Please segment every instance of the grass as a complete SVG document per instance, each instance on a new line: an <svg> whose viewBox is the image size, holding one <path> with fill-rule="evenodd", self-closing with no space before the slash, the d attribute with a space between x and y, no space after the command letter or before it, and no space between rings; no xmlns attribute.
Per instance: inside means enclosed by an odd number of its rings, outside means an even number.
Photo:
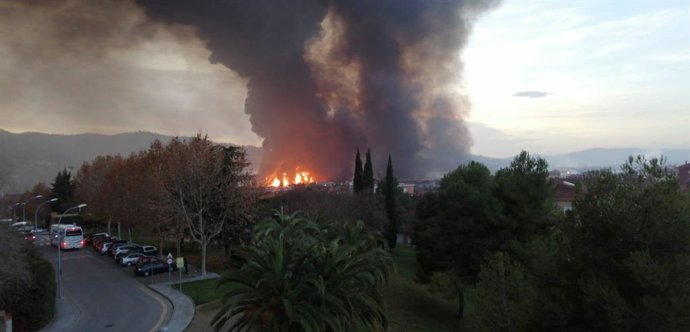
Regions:
<svg viewBox="0 0 690 332"><path fill-rule="evenodd" d="M237 286L233 284L224 284L219 287L218 284L218 279L206 279L208 280L194 281L195 282L182 283L182 292L191 297L196 305L199 305L221 299L225 293L235 288ZM177 289L179 284L172 287Z"/></svg>
<svg viewBox="0 0 690 332"><path fill-rule="evenodd" d="M393 251L393 258L396 270L389 280L389 285L382 289L382 293L386 301L391 331L460 331L460 324L456 317L457 300L447 300L432 294L425 287L415 282L416 260L414 249L407 247L399 247Z"/></svg>
<svg viewBox="0 0 690 332"><path fill-rule="evenodd" d="M409 247L399 247L392 252L394 262L396 270L392 275L387 286L382 289L382 293L386 301L390 325L390 331L403 331L407 332L418 331L457 331L461 329L459 322L456 318L457 300L447 300L432 294L422 285L417 284L414 280L417 264L414 250ZM186 283L182 285L183 292L192 298L196 305L210 303L196 310L198 315L213 315L220 306L220 302L215 300L221 299L224 293L233 288L230 283L218 288L216 279Z"/></svg>

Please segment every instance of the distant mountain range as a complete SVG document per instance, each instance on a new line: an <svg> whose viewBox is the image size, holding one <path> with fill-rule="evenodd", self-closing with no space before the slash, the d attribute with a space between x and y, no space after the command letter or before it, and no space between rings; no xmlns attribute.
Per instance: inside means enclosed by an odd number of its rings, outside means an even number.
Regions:
<svg viewBox="0 0 690 332"><path fill-rule="evenodd" d="M623 164L629 156L644 155L647 159L658 158L662 156L666 159L666 165L672 166L686 164L690 159L690 149L652 149L630 148L592 148L585 150L558 155L544 155L534 154L548 161L550 169L565 169L577 171L582 171L605 168L616 168ZM493 171L508 166L513 158L494 158L477 155L472 155L470 159L484 164Z"/></svg>
<svg viewBox="0 0 690 332"><path fill-rule="evenodd" d="M57 173L65 169L71 170L74 176L84 162L88 162L100 155L112 155L119 154L123 156L148 148L153 141L169 142L173 137L149 132L136 132L113 135L92 134L66 135L60 135L31 132L15 134L0 129L0 175L7 174L8 181L5 187L0 189L0 193L18 192L29 189L38 182L49 184L53 181ZM259 165L261 158L261 149L253 146L245 147L249 161L254 165Z"/></svg>
<svg viewBox="0 0 690 332"><path fill-rule="evenodd" d="M156 138L162 142L169 142L173 137L147 132L137 132L112 135L91 134L69 135L57 135L32 132L15 134L0 129L0 175L5 174L8 179L4 188L0 188L0 193L19 192L29 189L38 182L51 183L58 172L66 168L75 173L84 162L90 161L99 155L118 154L125 156L149 147ZM644 155L650 157L666 156L668 165L680 165L690 160L690 149L674 149L648 150L637 148L594 148L582 151L559 155L541 155L548 161L551 169L568 169L576 171L619 166L631 155ZM509 165L512 158L494 158L471 154L470 159L484 164L493 171ZM258 169L262 154L261 147L245 146L248 158L254 169Z"/></svg>

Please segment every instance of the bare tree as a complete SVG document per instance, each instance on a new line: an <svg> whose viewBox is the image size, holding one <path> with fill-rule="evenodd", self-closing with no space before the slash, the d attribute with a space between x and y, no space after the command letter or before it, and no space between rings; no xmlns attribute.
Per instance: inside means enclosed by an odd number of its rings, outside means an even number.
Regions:
<svg viewBox="0 0 690 332"><path fill-rule="evenodd" d="M248 165L244 151L237 147L214 146L207 137L197 136L188 140L174 139L165 148L165 154L158 173L162 177L164 203L178 220L187 226L191 239L201 245L202 261L201 265L202 275L206 275L206 254L208 245L222 232L228 222L237 219L245 205L249 191L247 187L251 178L245 170Z"/></svg>

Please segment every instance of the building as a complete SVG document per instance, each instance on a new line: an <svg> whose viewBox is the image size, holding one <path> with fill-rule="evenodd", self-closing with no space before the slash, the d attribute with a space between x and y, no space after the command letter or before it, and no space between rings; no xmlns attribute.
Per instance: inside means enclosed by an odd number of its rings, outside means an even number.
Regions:
<svg viewBox="0 0 690 332"><path fill-rule="evenodd" d="M560 180L556 180L556 203L564 212L572 210L572 204L575 198L576 191L576 187L574 183L568 181Z"/></svg>

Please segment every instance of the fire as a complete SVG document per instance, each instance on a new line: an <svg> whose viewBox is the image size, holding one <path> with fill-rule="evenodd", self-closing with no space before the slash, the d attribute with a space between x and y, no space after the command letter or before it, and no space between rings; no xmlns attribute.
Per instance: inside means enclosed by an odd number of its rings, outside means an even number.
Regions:
<svg viewBox="0 0 690 332"><path fill-rule="evenodd" d="M316 181L315 177L311 173L307 171L299 171L299 170L295 172L294 176L289 175L285 172L280 175L275 175L268 178L267 181L268 185L272 187L287 187L293 185L315 183Z"/></svg>

